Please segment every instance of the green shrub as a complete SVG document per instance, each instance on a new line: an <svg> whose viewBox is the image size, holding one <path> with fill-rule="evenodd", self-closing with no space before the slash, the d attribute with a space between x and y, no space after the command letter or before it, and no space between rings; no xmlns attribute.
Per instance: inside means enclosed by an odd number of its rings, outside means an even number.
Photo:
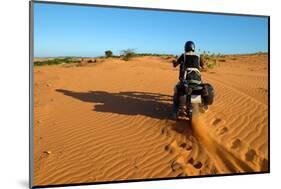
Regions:
<svg viewBox="0 0 281 189"><path fill-rule="evenodd" d="M55 59L50 59L42 61L34 61L34 65L36 66L51 65L56 65L64 63L72 63L74 62L70 59L72 58L53 58Z"/></svg>
<svg viewBox="0 0 281 189"><path fill-rule="evenodd" d="M123 50L121 53L121 58L126 61L130 60L131 58L136 56L136 54L134 50L132 49L126 49L128 50Z"/></svg>
<svg viewBox="0 0 281 189"><path fill-rule="evenodd" d="M218 67L217 62L217 57L214 53L210 55L211 54L209 54L204 51L203 54L200 55L200 59L203 61L204 67L205 68L211 69L216 67L217 65Z"/></svg>
<svg viewBox="0 0 281 189"><path fill-rule="evenodd" d="M154 53L136 53L136 56L141 56L139 57L144 56L150 56L165 57L174 57L174 55L172 54L166 54L162 53L164 54Z"/></svg>
<svg viewBox="0 0 281 189"><path fill-rule="evenodd" d="M111 50L107 50L106 52L105 50L105 54L106 58L112 57L113 56L113 52Z"/></svg>
<svg viewBox="0 0 281 189"><path fill-rule="evenodd" d="M217 65L217 61L214 59L212 59L206 62L208 63L204 64L208 67L206 68L212 69L216 67Z"/></svg>

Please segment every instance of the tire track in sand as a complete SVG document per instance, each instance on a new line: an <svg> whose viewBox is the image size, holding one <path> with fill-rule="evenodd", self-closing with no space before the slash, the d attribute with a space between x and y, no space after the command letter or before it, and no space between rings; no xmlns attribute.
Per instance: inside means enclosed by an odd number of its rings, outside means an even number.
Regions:
<svg viewBox="0 0 281 189"><path fill-rule="evenodd" d="M174 172L178 172L180 176L193 176L213 174L223 174L245 172L253 172L257 171L254 169L245 162L237 157L231 152L222 145L216 142L208 133L208 129L205 124L203 119L199 116L195 116L191 128L186 121L181 123L187 126L185 131L181 133L185 135L187 139L184 141L179 138L174 136L172 142L165 147L166 151L174 155L174 159L171 163L171 170ZM168 127L166 132L176 132L172 129ZM171 124L169 121L167 125Z"/></svg>

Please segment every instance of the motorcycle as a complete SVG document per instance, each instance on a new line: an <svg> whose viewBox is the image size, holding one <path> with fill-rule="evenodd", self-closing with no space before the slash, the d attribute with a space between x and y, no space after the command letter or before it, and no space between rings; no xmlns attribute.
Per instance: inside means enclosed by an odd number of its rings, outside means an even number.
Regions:
<svg viewBox="0 0 281 189"><path fill-rule="evenodd" d="M204 100L210 100L205 98L209 96L208 91L205 86L205 84L199 84L189 83L185 80L184 80L180 82L180 90L178 107L178 111L176 119L179 119L179 117L183 116L187 117L190 124L192 124L192 120L193 114L195 110L203 112L207 111L203 108L204 106Z"/></svg>

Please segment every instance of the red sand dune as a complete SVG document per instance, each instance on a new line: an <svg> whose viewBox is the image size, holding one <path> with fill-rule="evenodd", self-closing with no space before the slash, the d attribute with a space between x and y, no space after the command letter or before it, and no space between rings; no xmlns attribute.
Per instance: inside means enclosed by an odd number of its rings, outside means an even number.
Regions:
<svg viewBox="0 0 281 189"><path fill-rule="evenodd" d="M35 185L60 184L107 181L172 177L230 173L258 172L268 170L268 69L267 55L237 55L224 57L225 61L221 61L219 66L206 72L202 73L204 81L213 84L216 93L215 101L207 113L195 116L192 127L185 121L176 122L171 120L171 109L173 89L178 77L178 68L173 68L167 59L159 57L139 57L127 62L112 58L100 63L88 64L78 67L74 65L41 66L34 69L34 161Z"/></svg>

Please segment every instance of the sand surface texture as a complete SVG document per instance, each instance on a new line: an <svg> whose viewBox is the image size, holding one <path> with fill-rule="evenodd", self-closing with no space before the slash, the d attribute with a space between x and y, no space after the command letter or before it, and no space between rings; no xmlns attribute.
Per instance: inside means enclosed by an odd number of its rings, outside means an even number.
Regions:
<svg viewBox="0 0 281 189"><path fill-rule="evenodd" d="M178 68L173 68L168 59L157 57L138 57L126 62L122 60L112 58L104 61L80 66L72 65L38 66L34 68L34 165L35 185L65 184L74 183L140 179L176 177L217 174L268 171L268 68L267 55L236 55L226 57L219 61L219 66L202 73L204 81L213 85L215 89L215 101L207 113L195 115L192 127L185 119L177 122L171 119L172 99L173 89L178 79Z"/></svg>

